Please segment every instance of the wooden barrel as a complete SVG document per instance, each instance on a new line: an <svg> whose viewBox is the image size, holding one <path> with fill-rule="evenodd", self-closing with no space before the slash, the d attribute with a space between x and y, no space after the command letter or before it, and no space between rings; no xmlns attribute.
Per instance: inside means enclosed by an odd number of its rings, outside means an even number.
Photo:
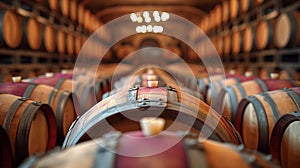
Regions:
<svg viewBox="0 0 300 168"><path fill-rule="evenodd" d="M269 168L274 167L279 167L278 163L262 154L258 152L251 151L243 148L244 147L226 143L221 143L209 140L203 141L201 142L197 140L197 135L187 133L186 136L175 132L167 131L162 132L159 136L146 137L141 131L133 131L122 135L120 132L114 132L107 134L101 138L74 146L63 151L53 151L46 155L29 159L28 161L23 163L20 167L54 167L55 165L54 160L59 163L63 167L72 167L79 164L85 167L109 167L114 167L118 168L123 167L134 167L138 168L143 167L166 167L179 168L188 167L192 168L201 167L212 167L216 168L227 167L238 167L242 168L253 167L252 165ZM111 147L108 150L108 145Z"/></svg>
<svg viewBox="0 0 300 168"><path fill-rule="evenodd" d="M219 106L219 102L215 101L218 99L220 91L224 88L228 86L230 86L238 83L247 81L256 79L256 77L246 77L238 75L236 75L231 77L224 80L220 80L213 82L208 85L206 96L206 102L213 107L216 107L213 109L218 110L217 106ZM218 104L211 104L212 100L216 100L213 102Z"/></svg>
<svg viewBox="0 0 300 168"><path fill-rule="evenodd" d="M235 121L235 125L238 130L243 138L246 148L252 149L256 149L262 152L267 153L269 152L269 142L271 138L271 134L274 126L278 119L284 114L300 110L300 97L294 92L290 89L281 90L271 91L256 95L247 97L241 100L238 107Z"/></svg>
<svg viewBox="0 0 300 168"><path fill-rule="evenodd" d="M202 27L203 25L202 30L205 34L206 33L209 31L209 25L210 27L209 19L209 15L205 16L204 16L201 21L202 23Z"/></svg>
<svg viewBox="0 0 300 168"><path fill-rule="evenodd" d="M216 28L216 16L215 9L212 9L209 13L209 17L208 24L209 22L209 27L208 31L211 32Z"/></svg>
<svg viewBox="0 0 300 168"><path fill-rule="evenodd" d="M84 12L84 17L83 15L84 20L83 21L83 25L86 30L88 30L90 23L91 11L87 9L85 9Z"/></svg>
<svg viewBox="0 0 300 168"><path fill-rule="evenodd" d="M68 33L66 39L67 53L70 55L74 55L74 48L75 50L74 45L75 47L74 42L74 35L72 33Z"/></svg>
<svg viewBox="0 0 300 168"><path fill-rule="evenodd" d="M296 46L300 46L300 32L298 31L300 28L300 12L289 12L287 13L282 13L276 20L274 30L274 42L276 46L276 47L281 48L292 47Z"/></svg>
<svg viewBox="0 0 300 168"><path fill-rule="evenodd" d="M254 0L241 0L240 3L240 12L244 14L245 13L246 13L251 10L254 6Z"/></svg>
<svg viewBox="0 0 300 168"><path fill-rule="evenodd" d="M222 20L223 24L226 24L228 22L229 18L229 12L230 14L229 9L229 2L230 1L226 0L222 2Z"/></svg>
<svg viewBox="0 0 300 168"><path fill-rule="evenodd" d="M0 123L8 133L12 147L13 154L15 159L18 164L24 159L29 156L34 154L44 152L50 149L54 148L56 141L56 126L55 117L51 108L49 105L39 103L16 96L8 94L0 94Z"/></svg>
<svg viewBox="0 0 300 168"><path fill-rule="evenodd" d="M170 129L187 128L187 127L198 133L202 128L204 121L208 113L210 114L212 123L208 123L207 126L211 127L214 120L221 116L199 99L186 93L171 87L159 87L155 88L143 87L135 87L128 90L122 90L111 96L104 99L79 118L70 130L64 142L65 146L71 146L84 141L101 136L105 133L115 129L121 132L126 132L141 129L137 121L144 117L163 117L166 121L166 127ZM232 126L222 117L219 122L215 123L218 127L212 131L214 132L208 137L217 141L222 141L235 143L239 143L239 139ZM198 116L192 117L193 114L197 114ZM190 120L196 120L193 122ZM150 111L146 109L151 109Z"/></svg>
<svg viewBox="0 0 300 168"><path fill-rule="evenodd" d="M221 26L222 22L222 8L221 4L217 5L215 7L215 23L216 27L217 27Z"/></svg>
<svg viewBox="0 0 300 168"><path fill-rule="evenodd" d="M231 52L232 45L231 36L231 35L228 31L228 33L224 35L224 51L223 52L225 56L229 56Z"/></svg>
<svg viewBox="0 0 300 168"><path fill-rule="evenodd" d="M232 54L235 55L239 54L241 52L243 44L243 41L242 36L239 30L237 29L235 30L233 30L232 33Z"/></svg>
<svg viewBox="0 0 300 168"><path fill-rule="evenodd" d="M293 167L297 167L299 164L300 150L299 148L300 146L298 137L300 136L299 134L300 114L298 110L298 112L294 112L286 114L280 117L279 119L276 123L273 129L271 137L270 146L270 153L274 158L279 160L281 162L281 166L284 168Z"/></svg>
<svg viewBox="0 0 300 168"><path fill-rule="evenodd" d="M256 79L256 80L239 83L236 84L225 88L220 92L219 100L220 104L224 105L223 113L222 114L227 117L230 121L234 122L235 121L236 113L237 108L239 103L244 97L257 94L268 91L277 90L277 89L294 87L297 85L292 82L293 81L287 80L265 79L264 80Z"/></svg>
<svg viewBox="0 0 300 168"><path fill-rule="evenodd" d="M43 39L43 45L46 51L50 53L53 53L56 49L56 34L55 30L52 25L48 24L46 25L44 25L43 36L42 35Z"/></svg>
<svg viewBox="0 0 300 168"><path fill-rule="evenodd" d="M77 4L77 0L70 0L69 4L70 6L70 17L73 22L76 22L77 20L77 13L78 9L77 11L78 5Z"/></svg>
<svg viewBox="0 0 300 168"><path fill-rule="evenodd" d="M75 48L75 51L74 51L76 55L79 55L82 45L82 38L79 36L75 36L75 42L74 40L75 45L74 43L75 47L74 45Z"/></svg>
<svg viewBox="0 0 300 168"><path fill-rule="evenodd" d="M29 82L34 83L44 84L50 86L57 88L55 89L60 89L68 91L74 93L78 97L79 105L81 107L75 107L75 109L78 115L83 113L85 112L96 103L96 99L94 96L94 87L89 84L76 81L72 81L71 79L67 79L54 77L41 77L37 78L32 78L28 80Z"/></svg>
<svg viewBox="0 0 300 168"><path fill-rule="evenodd" d="M70 9L69 8L70 6L69 1L71 0L60 0L60 6L59 4L61 14L65 17L69 17L69 16L70 12L69 14Z"/></svg>
<svg viewBox="0 0 300 168"><path fill-rule="evenodd" d="M255 45L258 50L261 50L266 49L271 47L273 43L273 24L271 20L260 20L256 26L255 35Z"/></svg>
<svg viewBox="0 0 300 168"><path fill-rule="evenodd" d="M79 14L77 16L78 24L83 25L84 21L84 13L85 9L83 4L78 4L78 10L77 14Z"/></svg>
<svg viewBox="0 0 300 168"><path fill-rule="evenodd" d="M47 0L49 8L54 11L58 11L59 5L59 0Z"/></svg>
<svg viewBox="0 0 300 168"><path fill-rule="evenodd" d="M57 30L56 40L57 44L57 50L59 54L65 54L66 48L66 35L64 31L62 30Z"/></svg>
<svg viewBox="0 0 300 168"><path fill-rule="evenodd" d="M223 56L223 51L224 47L223 36L218 36L216 40L216 42L217 48L216 46L217 51L220 56Z"/></svg>
<svg viewBox="0 0 300 168"><path fill-rule="evenodd" d="M15 83L5 83L0 85L0 93L12 94L18 96L32 99L33 100L48 104L51 106L55 114L57 126L57 139L56 141L57 145L61 145L71 124L77 117L73 101L73 97L72 93L61 90L58 90L52 87L46 85L30 83L20 82Z"/></svg>
<svg viewBox="0 0 300 168"><path fill-rule="evenodd" d="M18 48L21 43L22 39L22 35L23 29L22 31L23 25L22 27L21 17L13 11L11 10L5 10L1 9L0 12L1 25L0 28L0 40L3 45L12 48Z"/></svg>
<svg viewBox="0 0 300 168"><path fill-rule="evenodd" d="M97 101L101 101L101 100L103 93L104 93L110 90L110 84L108 79L103 79L95 78L91 75L93 74L86 73L80 74L73 78L73 74L71 73L64 74L60 73L55 74L56 79L57 78L72 79L78 82L87 83L91 84L94 83L95 83L94 87L96 96L97 96Z"/></svg>
<svg viewBox="0 0 300 168"><path fill-rule="evenodd" d="M11 144L8 136L7 133L1 125L0 126L0 140L1 138L0 145L0 167L7 168L12 168L13 166L13 160Z"/></svg>
<svg viewBox="0 0 300 168"><path fill-rule="evenodd" d="M239 0L230 0L229 3L230 15L230 19L236 19L239 13L240 8L239 5L240 7Z"/></svg>
<svg viewBox="0 0 300 168"><path fill-rule="evenodd" d="M248 53L254 50L255 46L255 32L254 28L251 25L247 25L244 30L242 35L243 37L243 51Z"/></svg>
<svg viewBox="0 0 300 168"><path fill-rule="evenodd" d="M24 21L23 25L24 25L23 33L24 35L24 41L26 41L25 43L33 50L39 50L41 46L42 42L42 27L41 23L38 22L35 17L31 17L29 18L25 18Z"/></svg>

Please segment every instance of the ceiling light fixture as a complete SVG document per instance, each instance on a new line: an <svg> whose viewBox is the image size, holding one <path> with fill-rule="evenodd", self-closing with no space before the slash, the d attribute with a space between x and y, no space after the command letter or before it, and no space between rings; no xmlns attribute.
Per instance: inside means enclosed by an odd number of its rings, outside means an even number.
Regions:
<svg viewBox="0 0 300 168"><path fill-rule="evenodd" d="M170 19L170 17L169 13L165 12L153 11L142 11L144 12L140 12L132 13L130 14L130 18L132 22L140 24L143 24L144 25L138 25L136 28L136 32L139 33L148 33L146 32L162 33L163 31L163 26L155 25L151 25L151 22L155 22L153 23L158 24L161 22L164 22ZM142 23L146 23L148 25L145 25Z"/></svg>

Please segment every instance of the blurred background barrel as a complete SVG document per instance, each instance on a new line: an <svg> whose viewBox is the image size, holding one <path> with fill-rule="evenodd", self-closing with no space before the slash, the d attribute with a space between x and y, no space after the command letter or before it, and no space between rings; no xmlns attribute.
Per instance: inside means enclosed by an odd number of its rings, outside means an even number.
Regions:
<svg viewBox="0 0 300 168"><path fill-rule="evenodd" d="M273 21L271 20L262 20L257 23L255 33L256 33L255 38L255 45L258 50L266 49L270 48L273 44Z"/></svg>
<svg viewBox="0 0 300 168"><path fill-rule="evenodd" d="M281 48L291 47L296 46L300 46L300 32L298 31L300 27L300 12L296 11L294 12L282 13L276 20L274 31L274 42L276 46L276 47Z"/></svg>
<svg viewBox="0 0 300 168"><path fill-rule="evenodd" d="M0 9L0 14L1 22L2 26L0 26L0 30L1 34L0 33L0 38L2 45L7 46L11 48L17 48L21 44L22 38L23 27L22 24L21 17L13 11L11 10Z"/></svg>
<svg viewBox="0 0 300 168"><path fill-rule="evenodd" d="M42 39L43 39L43 43L44 47L47 52L52 53L56 50L56 32L53 26L49 24L45 25L44 24Z"/></svg>
<svg viewBox="0 0 300 168"><path fill-rule="evenodd" d="M42 27L41 23L38 22L35 17L32 17L28 18L24 18L23 25L24 25L23 30L23 35L25 43L33 50L39 50L42 44Z"/></svg>

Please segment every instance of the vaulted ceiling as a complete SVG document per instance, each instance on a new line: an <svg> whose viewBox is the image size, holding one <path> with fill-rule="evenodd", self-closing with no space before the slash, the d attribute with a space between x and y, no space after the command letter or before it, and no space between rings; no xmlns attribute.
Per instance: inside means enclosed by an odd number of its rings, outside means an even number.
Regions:
<svg viewBox="0 0 300 168"><path fill-rule="evenodd" d="M122 15L140 11L149 10L153 10L164 11L176 14L181 16L195 23L197 23L203 15L217 4L223 0L81 0L80 3L84 4L88 8L95 14L104 22L107 22Z"/></svg>

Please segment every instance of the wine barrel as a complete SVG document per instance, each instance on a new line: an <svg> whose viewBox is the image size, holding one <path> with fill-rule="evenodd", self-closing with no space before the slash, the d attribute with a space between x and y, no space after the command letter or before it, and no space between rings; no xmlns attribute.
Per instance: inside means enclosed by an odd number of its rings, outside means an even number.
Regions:
<svg viewBox="0 0 300 168"><path fill-rule="evenodd" d="M75 50L74 45L75 47L74 42L74 37L72 33L68 33L66 39L66 43L67 53L70 55L74 55L74 48Z"/></svg>
<svg viewBox="0 0 300 168"><path fill-rule="evenodd" d="M54 148L56 141L56 126L55 117L52 110L50 106L46 104L43 104L29 100L16 96L8 94L0 94L0 123L8 133L12 147L13 156L18 164L27 157L36 153L44 152L53 148Z"/></svg>
<svg viewBox="0 0 300 168"><path fill-rule="evenodd" d="M206 104L197 98L172 87L159 87L155 88L141 87L136 87L121 91L101 101L80 117L73 125L70 129L63 146L72 146L78 143L98 137L112 130L117 130L122 132L126 132L141 129L137 121L141 118L146 117L163 117L166 121L166 127L170 129L188 128L197 133L201 130L208 113L211 117L211 123L206 123L209 128L213 122L217 126L209 136L209 138L219 141L235 143L236 145L240 141L232 125L223 118ZM215 123L213 121L219 117L221 117L219 122Z"/></svg>
<svg viewBox="0 0 300 168"><path fill-rule="evenodd" d="M59 54L65 54L66 48L66 35L64 31L62 30L57 30L57 34L56 38L58 39L56 39L57 43L57 50Z"/></svg>
<svg viewBox="0 0 300 168"><path fill-rule="evenodd" d="M236 19L239 13L240 8L239 5L240 7L239 0L230 0L229 3L230 15L230 19Z"/></svg>
<svg viewBox="0 0 300 168"><path fill-rule="evenodd" d="M251 10L254 6L254 0L241 0L240 3L240 12L242 13L246 13Z"/></svg>
<svg viewBox="0 0 300 168"><path fill-rule="evenodd" d="M44 25L43 36L42 35L43 41L43 45L46 51L50 53L53 53L56 49L56 38L55 40L56 34L55 30L52 25L48 24L46 25Z"/></svg>
<svg viewBox="0 0 300 168"><path fill-rule="evenodd" d="M0 124L0 140L1 138L0 145L0 167L7 168L12 168L13 166L13 160L11 144L8 136L6 132L2 126Z"/></svg>
<svg viewBox="0 0 300 168"><path fill-rule="evenodd" d="M61 90L58 90L52 87L46 85L30 83L20 82L15 83L5 83L0 85L0 93L12 94L18 96L32 99L33 100L48 104L51 106L55 114L57 126L57 139L56 141L57 145L62 145L62 143L72 122L76 119L77 115L74 106L72 93Z"/></svg>
<svg viewBox="0 0 300 168"><path fill-rule="evenodd" d="M261 93L262 92L270 91L279 89L284 88L288 88L297 86L292 81L288 80L265 79L263 80L257 79L255 79L257 80L248 81L229 86L221 90L219 98L219 101L221 105L221 109L223 108L222 106L224 105L223 113L222 114L227 117L230 121L234 122L235 121L236 113L237 108L239 103L244 97ZM220 111L222 110L217 110Z"/></svg>
<svg viewBox="0 0 300 168"><path fill-rule="evenodd" d="M247 25L244 30L242 36L243 36L242 40L243 38L243 51L248 53L254 50L255 46L255 32L254 28L250 25Z"/></svg>
<svg viewBox="0 0 300 168"><path fill-rule="evenodd" d="M59 0L47 0L49 8L54 11L58 11L59 7Z"/></svg>
<svg viewBox="0 0 300 168"><path fill-rule="evenodd" d="M274 30L274 42L276 46L276 47L281 48L292 47L296 46L300 46L300 32L298 31L300 28L300 12L289 12L287 13L282 13L276 20Z"/></svg>
<svg viewBox="0 0 300 168"><path fill-rule="evenodd" d="M90 23L91 11L87 9L85 9L84 11L84 15L83 18L84 16L83 25L86 30L88 30Z"/></svg>
<svg viewBox="0 0 300 168"><path fill-rule="evenodd" d="M222 20L223 24L226 24L228 22L229 18L229 12L230 14L229 9L229 2L230 1L226 0L222 2Z"/></svg>
<svg viewBox="0 0 300 168"><path fill-rule="evenodd" d="M75 43L74 41L75 45L74 43L75 47L75 54L78 55L79 55L80 51L81 51L82 43L82 38L79 36L75 36Z"/></svg>
<svg viewBox="0 0 300 168"><path fill-rule="evenodd" d="M201 28L204 33L208 33L209 29L210 29L209 26L210 26L209 19L209 15L205 16L204 16L201 21L202 27L203 28Z"/></svg>
<svg viewBox="0 0 300 168"><path fill-rule="evenodd" d="M79 25L83 25L84 21L84 13L85 9L83 4L78 4L78 10L77 15L78 13L77 17L78 23Z"/></svg>
<svg viewBox="0 0 300 168"><path fill-rule="evenodd" d="M242 36L239 30L237 29L235 30L233 30L232 33L232 54L235 55L239 54L241 52L243 44L243 41Z"/></svg>
<svg viewBox="0 0 300 168"><path fill-rule="evenodd" d="M299 110L298 112L294 112L286 114L280 117L278 121L276 123L273 129L271 137L270 146L270 153L274 158L280 160L282 168L297 167L299 164L300 150L299 148L300 146L298 138L300 136L299 133L300 126L299 128L300 120L300 115Z"/></svg>
<svg viewBox="0 0 300 168"><path fill-rule="evenodd" d="M0 39L1 43L5 46L7 46L10 48L16 48L20 46L22 39L22 31L23 25L22 27L21 17L13 11L11 10L7 10L1 9L0 12L0 19L1 24L0 29Z"/></svg>
<svg viewBox="0 0 300 168"><path fill-rule="evenodd" d="M76 75L73 79L73 74L71 73L65 73L67 74L59 73L55 74L56 79L57 78L72 79L78 82L80 82L90 84L95 83L94 87L96 96L97 97L97 101L101 101L101 100L103 93L107 92L111 90L110 82L109 79L99 78L95 78L94 80L94 76L91 75L93 74L85 73L83 72L82 74L78 75Z"/></svg>
<svg viewBox="0 0 300 168"><path fill-rule="evenodd" d="M224 51L223 52L225 56L229 56L231 52L232 44L231 38L231 34L229 32L225 34L224 37Z"/></svg>
<svg viewBox="0 0 300 168"><path fill-rule="evenodd" d="M70 8L70 17L73 22L76 22L77 20L77 13L78 9L77 11L78 4L77 6L77 0L70 0L69 4Z"/></svg>
<svg viewBox="0 0 300 168"><path fill-rule="evenodd" d="M37 78L32 78L28 80L27 81L31 83L45 84L46 85L54 87L54 88L68 91L74 93L78 98L80 109L77 109L77 107L75 107L77 114L82 114L86 111L96 103L96 98L92 97L94 96L94 87L87 83L83 83L76 81L72 81L71 79L67 79L54 77L39 77Z"/></svg>
<svg viewBox="0 0 300 168"><path fill-rule="evenodd" d="M207 89L206 98L206 103L207 103L216 109L215 110L219 109L220 108L216 108L219 106L219 102L215 101L213 102L217 104L211 104L212 102L212 100L217 100L219 96L221 90L226 87L229 86L234 85L238 83L247 81L256 79L256 77L247 77L236 75L237 76L233 77L223 80L216 81L209 84Z"/></svg>
<svg viewBox="0 0 300 168"><path fill-rule="evenodd" d="M24 21L23 25L24 25L23 33L24 35L24 40L27 45L28 46L33 50L39 50L41 46L42 42L42 27L41 23L38 22L35 17L31 17L29 18L25 18Z"/></svg>
<svg viewBox="0 0 300 168"><path fill-rule="evenodd" d="M208 19L209 26L208 31L211 32L216 28L216 14L215 9L212 9L209 13L209 21Z"/></svg>
<svg viewBox="0 0 300 168"><path fill-rule="evenodd" d="M252 165L269 168L274 167L280 167L274 159L270 159L261 153L256 152L245 149L243 147L227 143L221 143L209 140L201 142L197 140L197 135L189 134L185 136L177 132L168 131L160 133L160 136L147 137L140 131L133 131L122 135L120 132L114 132L107 134L101 138L95 140L80 144L74 147L66 149L63 151L53 151L46 155L31 158L22 164L20 168L29 167L55 167L57 162L63 167L73 167L79 164L84 167L114 167L118 168L123 167L133 167L137 168L148 167L166 167L179 168L188 167L192 168L201 167L212 167L216 168L227 167L238 167L242 168L253 167ZM107 149L109 145L111 148ZM162 149L162 147L167 149Z"/></svg>
<svg viewBox="0 0 300 168"><path fill-rule="evenodd" d="M272 20L260 20L256 26L255 35L255 45L258 50L262 50L264 49L271 48L273 43L273 25Z"/></svg>
<svg viewBox="0 0 300 168"><path fill-rule="evenodd" d="M215 7L215 23L216 27L217 27L221 26L222 22L222 8L221 4L217 5Z"/></svg>
<svg viewBox="0 0 300 168"><path fill-rule="evenodd" d="M69 3L70 0L60 0L60 6L59 4L61 14L65 17L69 17L70 13L69 12L70 8L69 10L70 4L69 5L70 1Z"/></svg>
<svg viewBox="0 0 300 168"><path fill-rule="evenodd" d="M271 134L274 126L281 115L288 113L300 110L300 97L291 89L285 89L281 90L271 91L256 95L246 97L240 101L237 110L235 122L235 125L238 130L243 138L246 148L252 149L256 149L260 151L265 153L269 153L269 142L271 138Z"/></svg>
<svg viewBox="0 0 300 168"><path fill-rule="evenodd" d="M223 40L223 36L218 36L216 39L216 44L217 46L216 47L217 51L220 56L223 56L223 51L224 45L223 47L224 43Z"/></svg>

